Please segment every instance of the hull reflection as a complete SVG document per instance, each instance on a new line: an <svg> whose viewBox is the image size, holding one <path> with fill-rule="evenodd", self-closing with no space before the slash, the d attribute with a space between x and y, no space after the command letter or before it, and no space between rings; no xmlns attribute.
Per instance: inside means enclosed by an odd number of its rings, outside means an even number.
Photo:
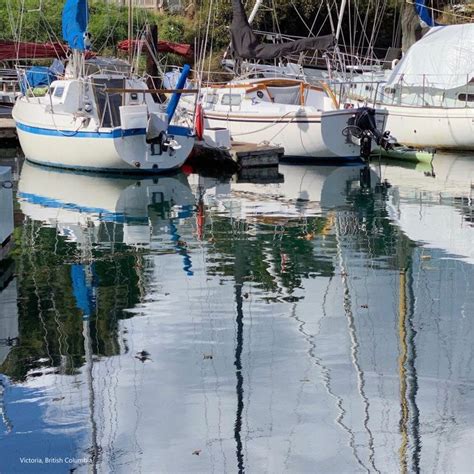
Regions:
<svg viewBox="0 0 474 474"><path fill-rule="evenodd" d="M59 234L79 243L89 242L89 244L122 242L128 245L140 245L149 244L151 236L150 230L156 222L152 222L154 218L158 221L168 218L179 218L188 216L194 205L194 199L186 178L182 173L174 175L140 179L128 177L110 177L99 175L71 173L48 169L26 162L21 173L18 195L22 212L33 220L44 222L46 225L58 228ZM115 224L116 231L120 228L120 234L106 232L109 224ZM87 240L83 234L87 228Z"/></svg>

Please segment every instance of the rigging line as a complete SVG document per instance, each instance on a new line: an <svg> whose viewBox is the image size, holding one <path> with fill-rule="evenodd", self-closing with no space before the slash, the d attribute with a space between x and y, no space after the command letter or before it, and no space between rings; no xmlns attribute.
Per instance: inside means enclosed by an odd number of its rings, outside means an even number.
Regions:
<svg viewBox="0 0 474 474"><path fill-rule="evenodd" d="M372 25L371 34L368 42L366 54L368 58L373 57L373 48L375 40L378 35L378 29L377 24L381 25L381 21L380 21L383 17L385 10L386 6L386 2L382 2L382 8L373 8L372 11L374 11L374 17L371 23ZM368 17L368 10L367 15Z"/></svg>
<svg viewBox="0 0 474 474"><path fill-rule="evenodd" d="M313 21L311 25L310 32L313 36L315 36L313 32L316 22L319 17L322 7L323 9L324 2L320 2L319 5L318 9L314 17ZM327 15L326 17L323 21L323 25L327 20Z"/></svg>
<svg viewBox="0 0 474 474"><path fill-rule="evenodd" d="M233 136L237 136L249 134L257 133L272 127L276 124L279 124L281 119L285 118L285 117L293 112L289 111L276 119L268 125L259 129L249 132L233 134ZM293 117L286 125L285 127L293 122L293 120L298 117ZM228 120L230 119L228 116ZM276 133L280 133L280 131ZM272 139L274 138L273 136Z"/></svg>
<svg viewBox="0 0 474 474"><path fill-rule="evenodd" d="M16 40L18 40L17 36L17 32L15 22L15 18L11 4L10 0L7 0L7 10L8 20L10 24L11 34L12 32L12 37Z"/></svg>
<svg viewBox="0 0 474 474"><path fill-rule="evenodd" d="M47 326L44 317L41 303L41 299L39 287L38 282L36 276L37 271L36 266L34 263L34 257L33 253L36 253L35 243L40 233L40 228L38 228L38 231L35 231L35 221L30 220L31 224L30 244L29 246L30 250L28 253L31 269L32 269L31 274L33 282L34 292L36 297L37 303L38 316L41 322L43 329L43 337L45 344L45 348L47 355L52 367L54 367L54 361L49 349L48 334Z"/></svg>
<svg viewBox="0 0 474 474"><path fill-rule="evenodd" d="M363 45L364 37L369 43L369 39L367 35L367 27L369 19L370 6L370 2L368 6L365 11L365 16L363 22L360 16L360 12L358 8L356 8L356 13L358 18L361 25L361 33L359 37L358 45L358 49L362 49Z"/></svg>
<svg viewBox="0 0 474 474"><path fill-rule="evenodd" d="M275 25L279 35L281 36L281 31L277 15L276 14L276 9L275 0L271 0L272 5L271 9L272 19Z"/></svg>
<svg viewBox="0 0 474 474"><path fill-rule="evenodd" d="M219 10L219 3L217 2L213 18L213 22L212 29L210 44L209 51L209 56L208 69L207 73L208 81L210 78L210 74L212 62L213 45L214 39L215 27L216 17L218 16Z"/></svg>
<svg viewBox="0 0 474 474"><path fill-rule="evenodd" d="M294 3L293 0L290 0L290 2L298 16L301 21L308 31L309 35L309 37L312 33L311 28L309 27L304 19L300 13L298 9Z"/></svg>
<svg viewBox="0 0 474 474"><path fill-rule="evenodd" d="M54 30L47 20L43 12L41 10L40 12L40 21L42 20L44 24L47 33L50 40L52 41L52 37L61 47L62 50L66 55L67 51L67 47L65 48L64 49L60 39L59 38L56 34Z"/></svg>
<svg viewBox="0 0 474 474"><path fill-rule="evenodd" d="M340 243L339 220L336 216L335 224L336 236L336 247L338 259L344 291L343 307L348 320L348 326L351 343L351 356L357 375L359 392L362 398L362 402L364 406L365 418L363 423L369 439L368 447L370 452L369 457L370 462L375 471L380 474L381 471L375 466L375 456L374 439L372 431L369 426L369 400L365 392L365 382L364 373L360 364L358 356L360 345L357 336L354 315L351 307L352 301L349 289L349 284L346 270L343 262L341 242Z"/></svg>
<svg viewBox="0 0 474 474"><path fill-rule="evenodd" d="M330 20L329 16L326 16L324 20L322 22L316 34L313 33L313 35L317 37L318 36L322 33L323 29L328 21L329 20Z"/></svg>
<svg viewBox="0 0 474 474"><path fill-rule="evenodd" d="M83 334L86 365L87 384L89 391L89 411L91 427L91 450L92 472L97 474L97 463L100 452L97 436L97 424L95 418L95 396L94 387L93 364L92 342L90 338L90 330L88 318L83 318Z"/></svg>
<svg viewBox="0 0 474 474"><path fill-rule="evenodd" d="M309 345L308 354L313 359L316 366L320 369L322 377L322 381L327 393L335 400L336 408L339 413L335 420L338 425L346 431L349 437L349 444L353 455L359 465L369 472L369 470L358 454L355 439L355 432L348 426L343 421L347 413L343 406L343 398L340 396L335 394L331 385L331 370L325 365L324 365L322 360L316 353L316 338L321 334L322 322L323 319L327 319L326 305L330 287L333 280L333 275L329 279L323 298L322 307L323 316L318 320L316 333L312 335L306 332L301 325L301 332L305 337Z"/></svg>
<svg viewBox="0 0 474 474"><path fill-rule="evenodd" d="M110 38L112 38L115 33L118 23L119 25L120 18L118 15L115 21L115 22L111 28L110 27L110 21L108 26L109 31L101 47L96 51L99 56L102 52L107 46ZM95 49L96 47L96 40L93 40L93 45ZM116 45L112 43L113 47ZM99 37L99 34L96 36Z"/></svg>
<svg viewBox="0 0 474 474"><path fill-rule="evenodd" d="M332 16L331 6L329 2L329 0L326 0L326 7L328 11L328 15L327 15L329 19L331 30L332 35L335 36L336 32L334 22Z"/></svg>
<svg viewBox="0 0 474 474"><path fill-rule="evenodd" d="M209 9L207 20L207 25L202 48L201 49L201 55L199 59L198 67L197 68L199 71L198 78L199 76L199 82L201 82L203 76L205 64L205 57L209 35L210 28L211 22L211 15L212 13L214 0L210 0Z"/></svg>
<svg viewBox="0 0 474 474"><path fill-rule="evenodd" d="M374 20L374 25L372 31L371 41L370 46L373 52L373 50L375 41L379 34L381 26L382 26L383 19L387 6L388 2L384 1L386 2L383 2L382 7L379 12L379 9L376 10L376 20Z"/></svg>
<svg viewBox="0 0 474 474"><path fill-rule="evenodd" d="M309 381L308 377L310 370L313 365L311 362L311 356L304 373L304 379L300 381L300 387L298 391L297 400L293 412L296 417L296 421L291 429L288 433L288 439L286 440L288 447L284 461L285 471L290 472L288 464L293 450L293 439L297 429L303 420L303 414L298 412L302 403L302 399L305 388L306 382ZM305 340L311 344L312 336L305 333L304 326L306 325L306 321L300 319L296 314L296 307L297 303L295 302L292 306L290 317L296 320L298 328L297 329L303 336Z"/></svg>
<svg viewBox="0 0 474 474"><path fill-rule="evenodd" d="M361 32L358 43L357 50L359 50L363 51L363 45L364 39L365 39L369 47L370 43L370 40L367 34L367 27L366 23L368 23L369 10L369 6L366 11L366 14L364 22L362 20L358 9L356 9L356 14L360 24L361 24Z"/></svg>
<svg viewBox="0 0 474 474"><path fill-rule="evenodd" d="M355 35L356 25L355 20L356 18L354 14L354 23L351 22L352 1L349 1L347 7L348 24L349 30L348 34L349 38L349 49L351 56L351 61L355 61L356 60L355 55L355 51L353 50L353 46L355 39ZM357 65L355 64L353 63L353 65Z"/></svg>
<svg viewBox="0 0 474 474"><path fill-rule="evenodd" d="M21 5L20 16L18 21L19 23L17 28L18 36L18 41L16 49L16 59L17 63L19 61L20 43L21 35L22 33L23 21L25 6L25 0L21 0Z"/></svg>

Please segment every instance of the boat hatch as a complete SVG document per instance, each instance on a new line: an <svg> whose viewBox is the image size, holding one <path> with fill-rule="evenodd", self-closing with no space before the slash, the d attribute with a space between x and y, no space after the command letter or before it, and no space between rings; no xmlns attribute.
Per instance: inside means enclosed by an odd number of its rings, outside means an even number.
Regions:
<svg viewBox="0 0 474 474"><path fill-rule="evenodd" d="M93 86L94 94L96 101L98 114L101 125L101 127L116 127L121 126L120 111L120 106L124 105L123 102L123 93L107 93L103 91L106 89L125 89L125 79L110 79L94 78Z"/></svg>

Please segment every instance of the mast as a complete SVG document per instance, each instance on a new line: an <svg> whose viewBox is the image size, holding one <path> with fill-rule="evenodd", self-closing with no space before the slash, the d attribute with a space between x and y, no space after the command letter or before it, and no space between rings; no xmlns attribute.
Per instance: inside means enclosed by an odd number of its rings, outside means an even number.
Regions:
<svg viewBox="0 0 474 474"><path fill-rule="evenodd" d="M249 25L250 24L253 22L253 21L260 7L263 2L263 0L256 0L255 4L248 18Z"/></svg>
<svg viewBox="0 0 474 474"><path fill-rule="evenodd" d="M133 57L132 50L133 24L133 0L128 0L128 37L129 41L128 56L128 60L131 66L132 62L132 55Z"/></svg>
<svg viewBox="0 0 474 474"><path fill-rule="evenodd" d="M342 26L342 22L345 9L347 2L347 0L342 0L339 12L338 18L338 22L336 30L335 39L336 46L339 40L340 35Z"/></svg>

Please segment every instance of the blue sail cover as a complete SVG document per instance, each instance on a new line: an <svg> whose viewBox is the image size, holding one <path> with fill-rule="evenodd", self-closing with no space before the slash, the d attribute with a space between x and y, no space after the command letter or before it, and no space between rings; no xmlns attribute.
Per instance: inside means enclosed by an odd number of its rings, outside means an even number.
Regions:
<svg viewBox="0 0 474 474"><path fill-rule="evenodd" d="M85 51L84 34L87 30L88 18L88 9L87 0L66 0L62 14L62 28L63 38L69 45L72 49L76 49L81 51Z"/></svg>
<svg viewBox="0 0 474 474"><path fill-rule="evenodd" d="M418 15L422 23L428 27L440 26L439 25L438 23L434 21L434 18L430 11L430 9L426 6L425 1L426 0L416 0L415 3L415 8Z"/></svg>

